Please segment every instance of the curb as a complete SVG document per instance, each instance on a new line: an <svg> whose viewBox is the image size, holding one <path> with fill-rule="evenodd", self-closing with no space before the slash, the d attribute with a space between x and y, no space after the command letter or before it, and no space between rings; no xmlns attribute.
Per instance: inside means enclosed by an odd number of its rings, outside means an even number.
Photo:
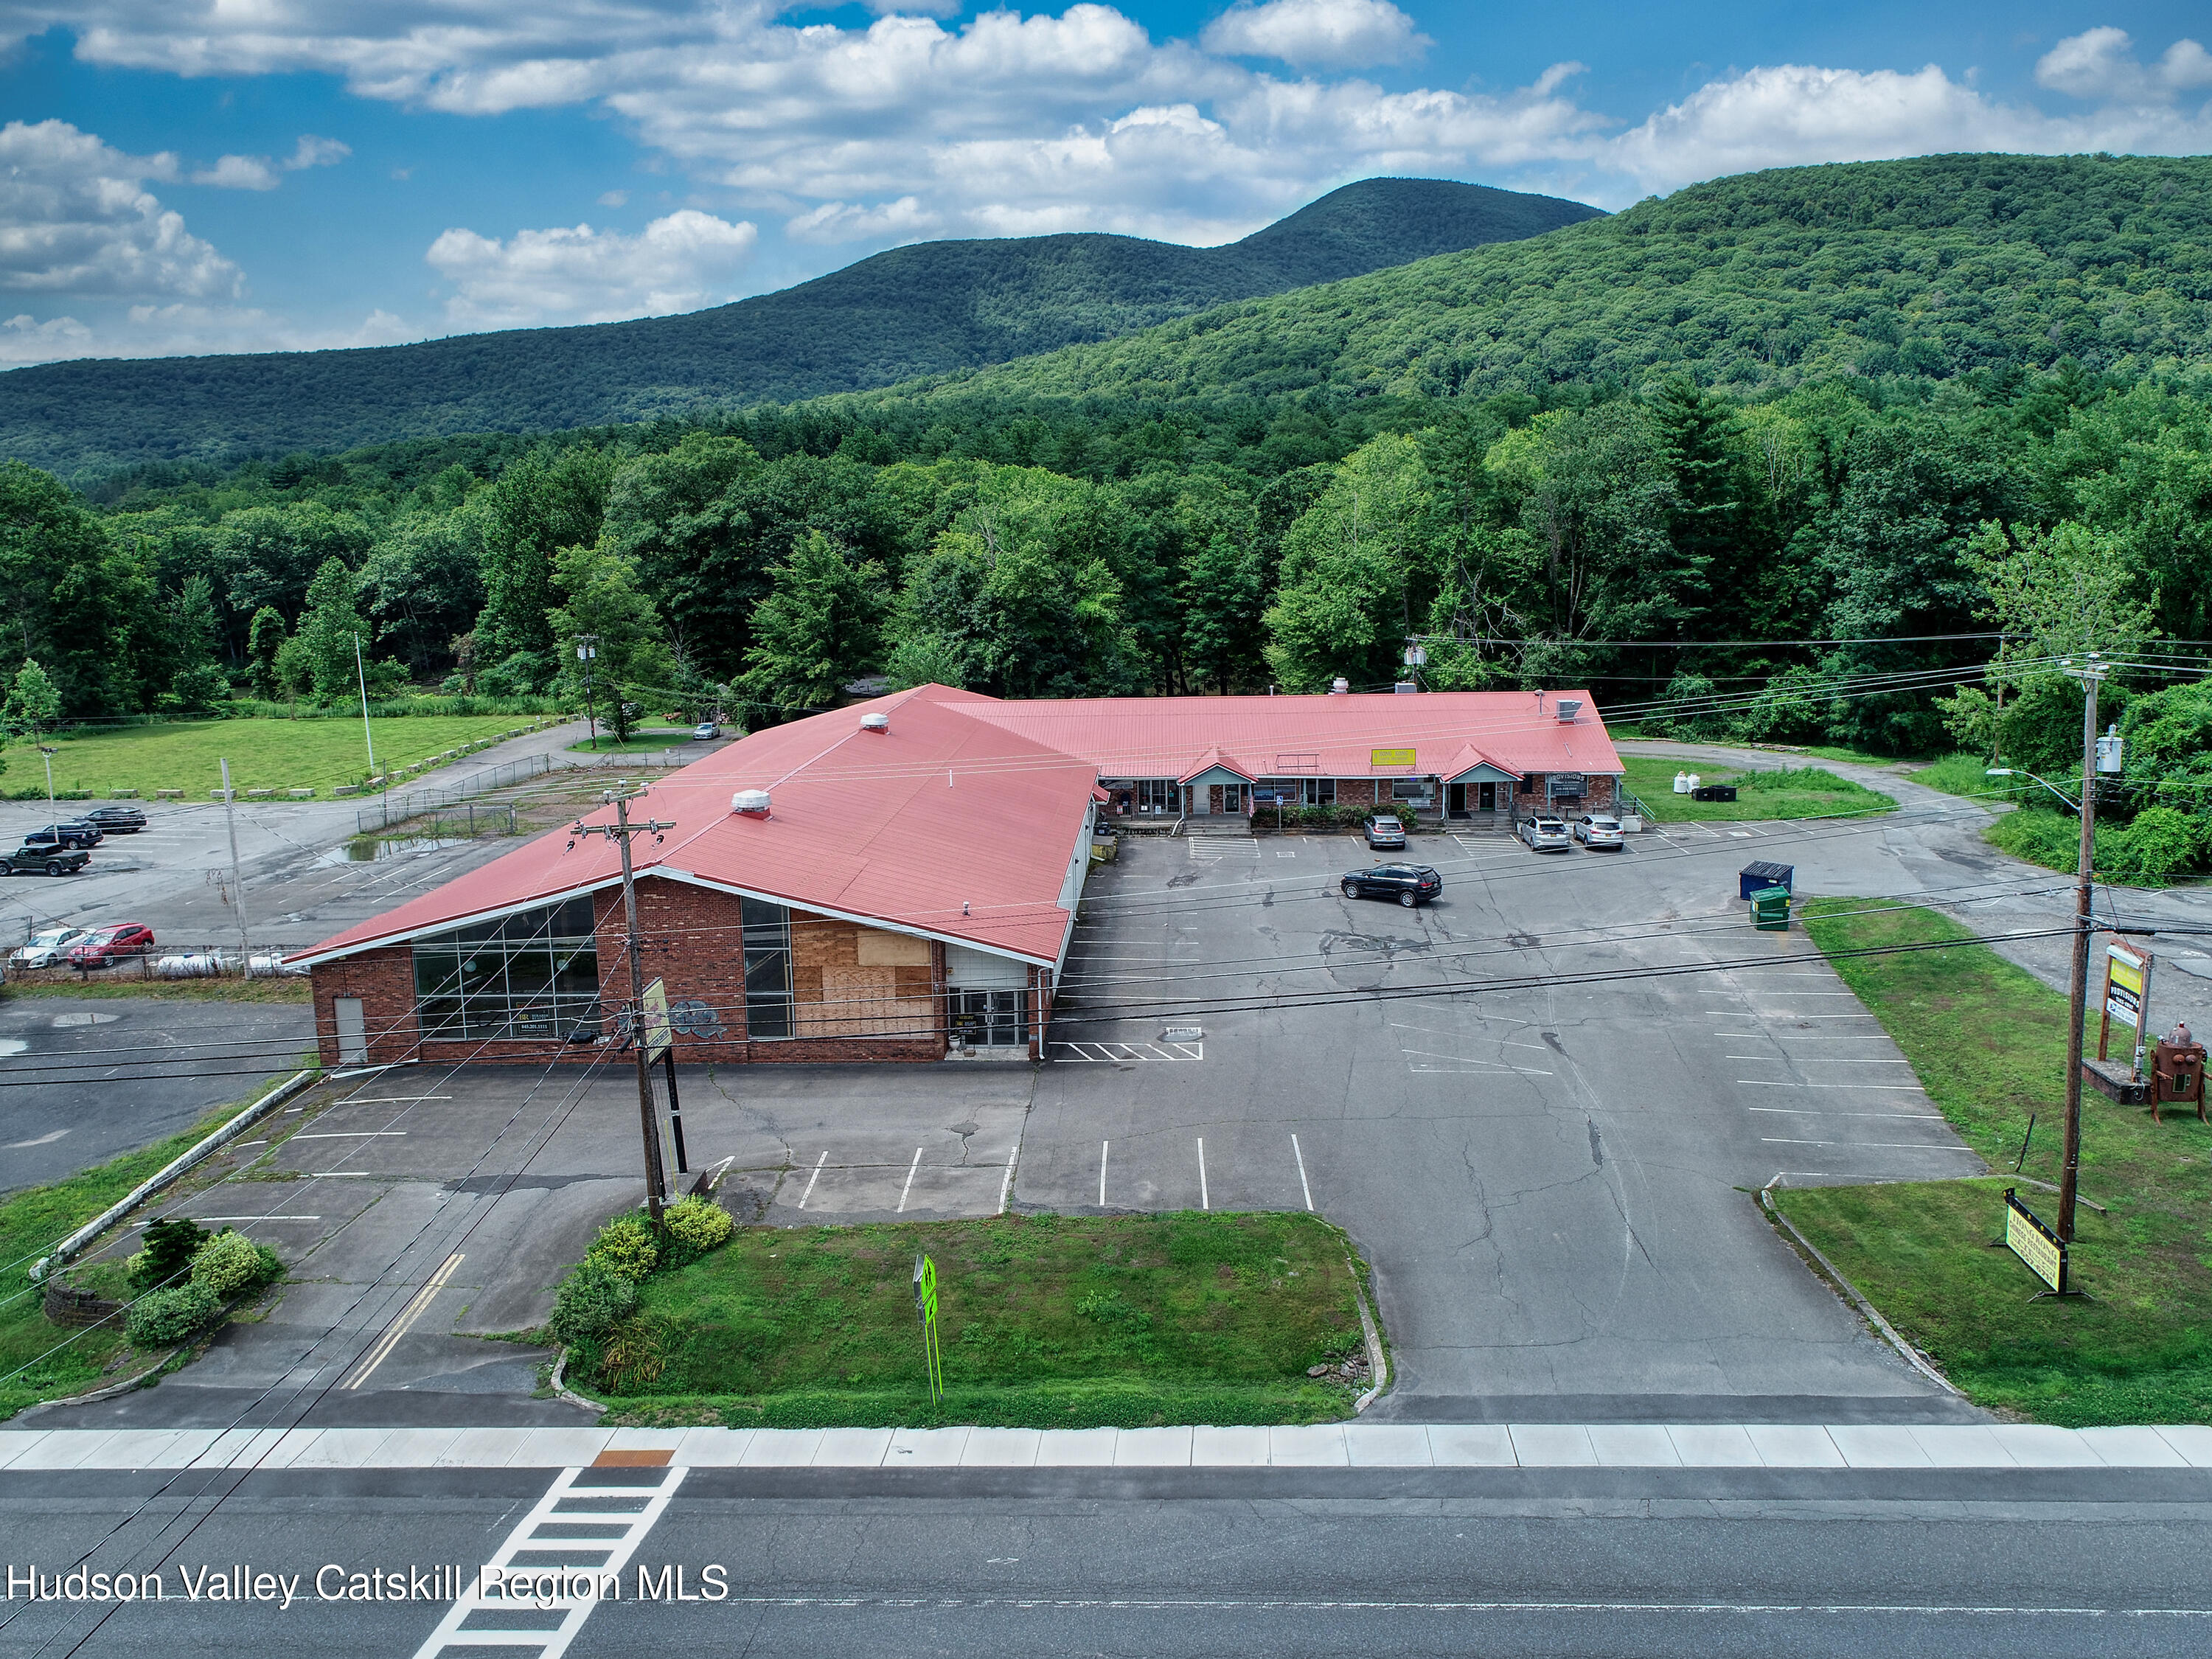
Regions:
<svg viewBox="0 0 2212 1659"><path fill-rule="evenodd" d="M1843 1273L1820 1252L1772 1202L1770 1185L1759 1190L1759 1200L1769 1218L1786 1229L1791 1238L1819 1264L1856 1310L1875 1327L1880 1334L1916 1370L1953 1396L1966 1399L1964 1394L1917 1353Z"/></svg>
<svg viewBox="0 0 2212 1659"><path fill-rule="evenodd" d="M33 1266L28 1274L33 1283L41 1284L86 1244L160 1189L167 1186L321 1076L319 1067L297 1073L137 1187L122 1200L67 1237Z"/></svg>
<svg viewBox="0 0 2212 1659"><path fill-rule="evenodd" d="M610 1408L603 1404L588 1400L568 1389L563 1381L569 1351L565 1345L561 1350L548 1379L549 1385L557 1397L603 1417Z"/></svg>
<svg viewBox="0 0 2212 1659"><path fill-rule="evenodd" d="M1357 1303L1373 1382L1369 1389L1358 1397L1353 1405L1354 1415L1362 1414L1389 1387L1391 1381L1387 1352L1382 1342L1378 1324L1369 1306L1367 1286L1359 1276L1356 1264L1347 1258L1347 1267L1352 1274Z"/></svg>
<svg viewBox="0 0 2212 1659"><path fill-rule="evenodd" d="M171 1350L150 1367L131 1378L76 1395L38 1401L18 1411L12 1420L17 1421L54 1408L78 1407L100 1402L154 1385L173 1361L193 1346L189 1342Z"/></svg>

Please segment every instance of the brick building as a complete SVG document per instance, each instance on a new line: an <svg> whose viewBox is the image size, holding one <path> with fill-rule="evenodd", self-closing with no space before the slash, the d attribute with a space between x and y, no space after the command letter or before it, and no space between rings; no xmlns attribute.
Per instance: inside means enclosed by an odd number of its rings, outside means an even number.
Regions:
<svg viewBox="0 0 2212 1659"><path fill-rule="evenodd" d="M1611 804L1620 765L1585 695L1516 693L1003 702L931 685L753 734L653 784L633 815L674 823L663 836L633 840L643 980L664 984L678 1058L685 1063L942 1059L952 1045L1037 1054L1086 872L1093 814L1243 816L1258 802L1389 805L1479 823L1540 807ZM603 1056L631 992L617 850L607 839L554 833L307 950L322 1057L331 1066Z"/></svg>

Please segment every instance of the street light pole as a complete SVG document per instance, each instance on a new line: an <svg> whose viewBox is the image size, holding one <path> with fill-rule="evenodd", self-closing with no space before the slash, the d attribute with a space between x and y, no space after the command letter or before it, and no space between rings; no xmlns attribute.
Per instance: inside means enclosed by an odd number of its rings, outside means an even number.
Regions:
<svg viewBox="0 0 2212 1659"><path fill-rule="evenodd" d="M595 635L580 635L575 654L581 664L587 705L587 750L596 752L596 725L592 682L592 664L596 657L596 646L599 637Z"/></svg>
<svg viewBox="0 0 2212 1659"><path fill-rule="evenodd" d="M647 1049L641 950L630 840L633 836L650 833L658 840L676 824L648 819L634 824L627 817L627 803L646 793L642 788L633 793L607 792L603 798L616 808L615 824L571 824L571 836L605 836L619 845L627 935L627 951L631 996L628 1022L635 1057L648 1209L654 1227L660 1225L666 1180L653 1103Z"/></svg>
<svg viewBox="0 0 2212 1659"><path fill-rule="evenodd" d="M50 811L56 805L52 771L52 757L56 751L54 748L39 744L39 749L44 759L49 796Z"/></svg>
<svg viewBox="0 0 2212 1659"><path fill-rule="evenodd" d="M356 648L357 675L364 726L364 732L368 752L370 775L375 776L377 770L374 752L373 734L370 722L368 702L366 691L365 672L360 633L356 630L353 635Z"/></svg>

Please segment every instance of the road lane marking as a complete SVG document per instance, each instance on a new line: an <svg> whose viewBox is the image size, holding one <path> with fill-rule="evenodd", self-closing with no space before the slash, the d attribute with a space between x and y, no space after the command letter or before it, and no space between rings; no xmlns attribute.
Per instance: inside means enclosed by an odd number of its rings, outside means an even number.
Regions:
<svg viewBox="0 0 2212 1659"><path fill-rule="evenodd" d="M1310 1212L1314 1210L1307 1175L1297 1133L1292 1133L1291 1138L1295 1157L1297 1160L1305 1209Z"/></svg>
<svg viewBox="0 0 2212 1659"><path fill-rule="evenodd" d="M1097 1204L1101 1208L1104 1207L1106 1200L1106 1186L1108 1159L1110 1141L1102 1139L1099 1172Z"/></svg>
<svg viewBox="0 0 2212 1659"><path fill-rule="evenodd" d="M897 1212L902 1212L906 1206L913 1182L924 1149L921 1146L917 1146L902 1190L902 1195L897 1206Z"/></svg>
<svg viewBox="0 0 2212 1659"><path fill-rule="evenodd" d="M800 1210L805 1210L823 1166L826 1163L827 1152L826 1148L821 1154L797 1206Z"/></svg>
<svg viewBox="0 0 2212 1659"><path fill-rule="evenodd" d="M1860 1091L1893 1091L1927 1093L1924 1088L1917 1085L1857 1085L1834 1083L1800 1083L1773 1080L1738 1079L1734 1081L1740 1085L1778 1088L1832 1089Z"/></svg>
<svg viewBox="0 0 2212 1659"><path fill-rule="evenodd" d="M1970 1150L1962 1146L1946 1146L1939 1143L1851 1143L1779 1138L1762 1138L1762 1144L1780 1144L1851 1148L1922 1150L1965 1152Z"/></svg>
<svg viewBox="0 0 2212 1659"><path fill-rule="evenodd" d="M1006 1208L1014 1176L1018 1149L1018 1146L1010 1152L1000 1194L997 1213L1003 1216Z"/></svg>
<svg viewBox="0 0 2212 1659"><path fill-rule="evenodd" d="M350 1377L339 1385L343 1390L357 1390L367 1382L450 1279L464 1257L458 1251L450 1255L429 1280L426 1281L363 1358Z"/></svg>
<svg viewBox="0 0 2212 1659"><path fill-rule="evenodd" d="M1203 1138L1198 1138L1197 1143L1198 1170L1201 1192L1201 1210L1210 1210Z"/></svg>
<svg viewBox="0 0 2212 1659"><path fill-rule="evenodd" d="M1747 1111L1771 1114L1808 1115L1838 1115L1850 1117L1887 1119L1940 1122L1946 1121L1939 1114L1881 1112L1837 1112L1802 1109L1766 1108L1749 1107Z"/></svg>

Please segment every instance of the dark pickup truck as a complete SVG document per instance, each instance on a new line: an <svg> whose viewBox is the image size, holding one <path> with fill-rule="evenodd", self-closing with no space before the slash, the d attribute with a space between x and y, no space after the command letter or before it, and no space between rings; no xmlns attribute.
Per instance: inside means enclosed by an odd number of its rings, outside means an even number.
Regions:
<svg viewBox="0 0 2212 1659"><path fill-rule="evenodd" d="M81 872L89 861L90 854L86 851L58 847L26 845L0 858L0 875L44 873L56 877Z"/></svg>

